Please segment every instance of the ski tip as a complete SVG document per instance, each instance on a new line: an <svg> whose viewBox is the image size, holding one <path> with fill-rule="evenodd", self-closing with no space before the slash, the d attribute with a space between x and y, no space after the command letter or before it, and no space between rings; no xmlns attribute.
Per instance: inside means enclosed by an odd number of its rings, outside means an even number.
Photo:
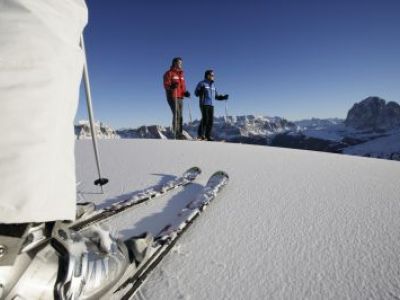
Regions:
<svg viewBox="0 0 400 300"><path fill-rule="evenodd" d="M210 178L217 177L223 177L227 180L229 180L229 175L224 171L220 170L218 171L217 171L214 173L213 174Z"/></svg>
<svg viewBox="0 0 400 300"><path fill-rule="evenodd" d="M190 168L184 173L192 173L190 174L196 173L198 175L202 173L200 172L202 172L200 168L196 166Z"/></svg>

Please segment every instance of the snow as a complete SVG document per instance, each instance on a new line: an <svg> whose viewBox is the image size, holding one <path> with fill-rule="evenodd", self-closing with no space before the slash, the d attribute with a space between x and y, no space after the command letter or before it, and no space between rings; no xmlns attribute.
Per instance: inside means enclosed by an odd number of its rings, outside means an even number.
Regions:
<svg viewBox="0 0 400 300"><path fill-rule="evenodd" d="M342 139L343 138L343 134L346 133L346 129L344 125L343 124L339 124L337 125L333 125L330 127L325 128L305 129L303 131L304 135L315 138L323 139L331 141L338 141Z"/></svg>
<svg viewBox="0 0 400 300"><path fill-rule="evenodd" d="M293 299L394 298L400 296L400 258L398 254L400 247L399 229L400 221L399 180L400 162L262 146L209 142L158 140L103 140L99 142L103 175L111 180L102 195L93 183L96 176L91 141L77 141L77 180L81 182L78 188L80 201L94 201L103 206L170 179L197 164L204 172L195 183L184 190L175 190L170 196L157 199L153 202L123 214L120 219L110 222L110 226L118 227L124 236L145 231L156 233L200 190L211 174L220 169L229 172L230 183L216 200L182 237L172 251L153 272L137 294L136 299Z"/></svg>
<svg viewBox="0 0 400 300"><path fill-rule="evenodd" d="M316 129L314 130L304 130L303 132L306 136L315 138L327 140L332 141L336 141L341 140L342 137L339 131L333 130L324 130Z"/></svg>
<svg viewBox="0 0 400 300"><path fill-rule="evenodd" d="M353 155L363 155L368 154L372 156L378 156L381 154L398 152L400 148L400 134L398 131L397 133L384 137L374 139L374 140L370 141L344 149L343 153Z"/></svg>
<svg viewBox="0 0 400 300"><path fill-rule="evenodd" d="M309 137L323 139L333 141L340 141L349 130L345 125L343 120L339 119L314 119L316 118L308 120L296 121L295 123L299 128L303 134Z"/></svg>

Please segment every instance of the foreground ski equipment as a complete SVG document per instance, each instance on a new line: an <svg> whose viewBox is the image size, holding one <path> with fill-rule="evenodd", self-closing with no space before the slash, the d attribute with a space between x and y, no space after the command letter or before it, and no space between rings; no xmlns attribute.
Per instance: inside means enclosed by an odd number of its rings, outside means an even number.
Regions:
<svg viewBox="0 0 400 300"><path fill-rule="evenodd" d="M68 223L59 221L54 224L50 240L35 247L19 254L11 270L0 270L0 299L23 299L90 300L98 299L105 293L112 289L121 279L130 263L128 251L125 244L114 236L106 229L99 226L93 226L90 231L86 231L82 233L69 230Z"/></svg>
<svg viewBox="0 0 400 300"><path fill-rule="evenodd" d="M52 229L52 238L49 242L43 243L42 235L36 234L43 228L40 226L32 232L33 244L25 244L25 252L18 256L14 266L15 270L6 278L5 285L0 284L0 299L15 299L20 296L29 295L29 299L108 299L130 299L135 293L150 273L175 244L179 238L228 182L228 175L223 172L217 172L211 177L201 193L183 209L178 213L176 218L161 230L159 234L154 237L149 234L129 238L123 243L110 235L108 239L104 237L107 231L92 227L90 231L80 232L73 231L67 222L57 222ZM89 204L89 211L94 207ZM104 250L106 245L109 250Z"/></svg>
<svg viewBox="0 0 400 300"><path fill-rule="evenodd" d="M90 235L86 237L82 234L71 231L56 224L53 235L52 244L53 248L57 250L59 259L59 268L57 276L57 282L55 286L55 299L65 300L80 299L84 300L95 299L99 299L103 294L114 286L124 274L129 262L129 257L127 249L123 242L112 236L109 231L95 225ZM102 242L108 243L107 248L101 245Z"/></svg>
<svg viewBox="0 0 400 300"><path fill-rule="evenodd" d="M137 205L150 200L154 198L159 197L164 195L168 192L179 187L188 185L194 181L201 173L201 169L197 167L193 167L184 172L184 174L180 177L176 178L156 187L147 189L135 196L131 198L115 203L110 206L98 211L97 211L90 216L77 221L69 227L73 230L82 230L87 227L93 224L98 222L102 222L107 219L121 212L131 208Z"/></svg>
<svg viewBox="0 0 400 300"><path fill-rule="evenodd" d="M159 264L162 259L173 247L177 241L182 235L205 209L216 197L229 181L229 176L224 171L218 171L211 176L203 190L193 201L189 202L185 208L178 213L176 221L165 226L157 236L152 241L147 251L141 250L141 254L146 252L146 255L141 255L135 258L134 262L128 268L126 274L123 278L124 280L111 296L113 298L126 300L131 299L153 269ZM144 239L142 235L139 239ZM145 240L150 240L147 236Z"/></svg>

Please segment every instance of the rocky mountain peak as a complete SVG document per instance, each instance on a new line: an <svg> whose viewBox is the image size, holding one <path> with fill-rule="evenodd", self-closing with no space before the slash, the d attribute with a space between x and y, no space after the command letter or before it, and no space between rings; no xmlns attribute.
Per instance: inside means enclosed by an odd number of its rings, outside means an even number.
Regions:
<svg viewBox="0 0 400 300"><path fill-rule="evenodd" d="M95 127L95 131L97 138L102 139L112 139L119 138L119 135L109 126L105 124L100 122L96 122L94 126ZM89 121L79 121L79 123L75 125L75 135L77 139L91 139L91 133Z"/></svg>
<svg viewBox="0 0 400 300"><path fill-rule="evenodd" d="M400 105L395 102L390 102L386 103L386 101L379 97L369 97L354 105L349 111L345 122L346 126L361 130L371 130L375 131L384 130L389 130L400 126Z"/></svg>

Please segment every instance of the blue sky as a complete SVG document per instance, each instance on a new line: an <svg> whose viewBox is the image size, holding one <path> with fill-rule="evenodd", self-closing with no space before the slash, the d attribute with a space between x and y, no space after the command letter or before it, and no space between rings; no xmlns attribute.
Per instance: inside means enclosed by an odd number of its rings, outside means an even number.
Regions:
<svg viewBox="0 0 400 300"><path fill-rule="evenodd" d="M329 1L319 0L209 1L172 0L168 1L134 1L130 0L108 1L88 0L89 14L89 23L85 31L86 44L96 120L100 120L116 128L155 124L170 125L171 115L162 85L162 75L170 67L171 57L183 56L187 85L192 94L197 82L201 80L206 69L211 68L215 70L217 87L221 93L229 93L228 112L233 115L252 114L284 117L291 120L315 117L344 117L352 104L370 96L380 96L387 100L400 102L400 0L346 0ZM185 121L188 121L188 103L195 118L199 117L198 100L193 97L186 101ZM84 96L81 98L76 120L87 119ZM224 115L224 104L216 103L215 115Z"/></svg>

